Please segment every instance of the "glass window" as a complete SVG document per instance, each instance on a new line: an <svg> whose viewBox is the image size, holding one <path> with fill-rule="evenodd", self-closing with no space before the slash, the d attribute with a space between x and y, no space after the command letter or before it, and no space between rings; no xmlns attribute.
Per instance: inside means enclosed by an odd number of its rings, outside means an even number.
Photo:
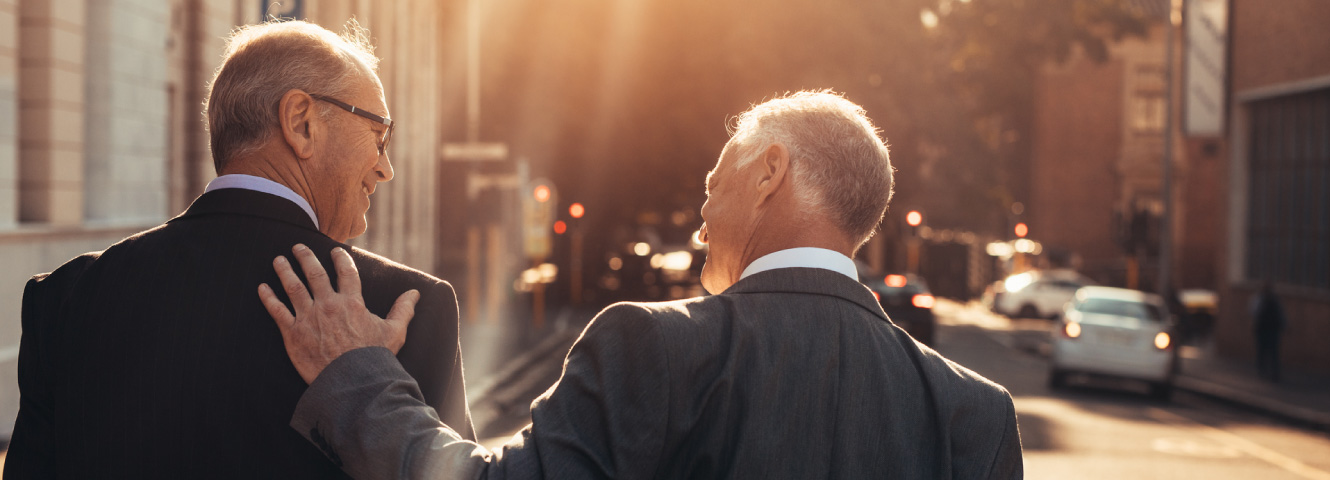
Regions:
<svg viewBox="0 0 1330 480"><path fill-rule="evenodd" d="M1078 311L1089 313L1131 317L1159 322L1164 316L1157 306L1145 303L1099 298L1088 298L1075 307Z"/></svg>

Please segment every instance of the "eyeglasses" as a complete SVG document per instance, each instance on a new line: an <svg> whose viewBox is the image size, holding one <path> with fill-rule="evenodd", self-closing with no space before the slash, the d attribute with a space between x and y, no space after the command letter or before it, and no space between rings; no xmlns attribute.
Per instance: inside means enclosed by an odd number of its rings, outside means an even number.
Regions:
<svg viewBox="0 0 1330 480"><path fill-rule="evenodd" d="M383 155L386 151L395 123L392 119L382 117L336 99L327 96L316 94L309 94L312 98L330 103L343 109L351 113L387 126L387 128L378 142L377 146L379 155Z"/></svg>

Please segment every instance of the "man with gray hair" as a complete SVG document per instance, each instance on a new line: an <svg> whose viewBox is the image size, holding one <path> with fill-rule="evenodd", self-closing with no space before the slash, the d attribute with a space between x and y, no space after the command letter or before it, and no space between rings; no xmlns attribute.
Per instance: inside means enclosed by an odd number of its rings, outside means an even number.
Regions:
<svg viewBox="0 0 1330 480"><path fill-rule="evenodd" d="M662 303L620 303L606 308L591 322L566 357L562 378L532 404L532 423L496 452L470 442L432 413L390 351L406 324L400 317L384 321L365 314L344 294L330 289L317 261L303 262L312 298L289 266L278 265L278 275L296 300L294 316L274 295L263 300L281 329L298 367L315 375L291 422L299 433L318 425L325 443L344 460L345 470L356 478L838 478L1021 478L1021 447L1012 400L1004 389L917 342L891 323L870 291L858 282L852 255L870 237L888 205L893 183L887 148L862 108L830 91L799 92L757 105L739 117L737 128L708 177L700 238L710 245L701 280L712 296ZM354 270L340 269L343 285L352 281ZM315 331L347 333L316 338ZM315 363L304 352L323 353Z"/></svg>
<svg viewBox="0 0 1330 480"><path fill-rule="evenodd" d="M301 243L315 249L330 266L329 252L361 272L369 287L356 291L360 308L375 315L414 317L408 338L393 342L403 373L421 388L419 400L465 438L473 438L461 373L456 300L451 286L438 279L343 243L365 231L369 198L378 184L394 177L387 151L393 128L367 35L353 21L343 37L305 21L246 26L234 32L210 88L207 118L217 176L185 212L163 225L132 236L102 251L86 254L29 281L23 298L19 374L21 404L5 466L5 478L346 478L315 425L298 434L287 426L308 381L289 359L280 334L253 290L261 283L276 284L271 261Z"/></svg>

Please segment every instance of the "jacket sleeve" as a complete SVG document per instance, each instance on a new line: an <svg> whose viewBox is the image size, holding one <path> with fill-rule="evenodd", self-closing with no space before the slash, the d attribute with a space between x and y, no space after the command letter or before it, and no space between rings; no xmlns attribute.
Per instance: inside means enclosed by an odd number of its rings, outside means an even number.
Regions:
<svg viewBox="0 0 1330 480"><path fill-rule="evenodd" d="M59 430L56 425L55 397L50 382L60 378L55 363L61 357L51 349L53 341L48 332L55 330L58 311L69 291L97 254L87 254L71 260L52 273L34 276L26 284L21 304L21 323L22 329L18 361L18 381L20 393L20 405L4 466L4 478L54 478L60 458Z"/></svg>
<svg viewBox="0 0 1330 480"><path fill-rule="evenodd" d="M1022 449L1018 427L1017 419L1012 401L1008 395L1006 402L1005 425L996 455L990 468L988 478L996 480L1019 479L1023 478L1023 460Z"/></svg>
<svg viewBox="0 0 1330 480"><path fill-rule="evenodd" d="M418 388L385 348L366 348L349 352L330 364L310 386L298 404L291 426L320 448L347 473L356 478L463 479L616 478L652 477L663 453L669 378L661 335L646 311L636 306L612 306L590 323L565 360L563 377L532 406L533 423L501 449L494 452L464 438L439 420L437 414L422 401Z"/></svg>

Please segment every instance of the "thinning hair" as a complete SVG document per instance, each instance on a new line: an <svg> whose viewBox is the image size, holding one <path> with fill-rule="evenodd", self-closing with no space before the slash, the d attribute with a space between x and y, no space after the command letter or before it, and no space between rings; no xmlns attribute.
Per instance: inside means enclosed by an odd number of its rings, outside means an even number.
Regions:
<svg viewBox="0 0 1330 480"><path fill-rule="evenodd" d="M343 97L365 78L382 87L375 73L378 65L367 31L352 18L340 36L320 26L303 21L276 21L239 27L230 34L222 61L210 83L205 112L214 166L220 175L229 160L251 153L265 145L277 131L279 103L284 94L292 88L337 97ZM329 106L323 105L317 112L326 116Z"/></svg>
<svg viewBox="0 0 1330 480"><path fill-rule="evenodd" d="M863 108L830 89L791 93L756 105L738 116L731 131L731 143L738 147L736 168L742 168L776 143L784 144L790 155L791 181L797 201L815 214L829 216L842 231L861 245L871 237L882 219L893 193L893 172L887 146Z"/></svg>

